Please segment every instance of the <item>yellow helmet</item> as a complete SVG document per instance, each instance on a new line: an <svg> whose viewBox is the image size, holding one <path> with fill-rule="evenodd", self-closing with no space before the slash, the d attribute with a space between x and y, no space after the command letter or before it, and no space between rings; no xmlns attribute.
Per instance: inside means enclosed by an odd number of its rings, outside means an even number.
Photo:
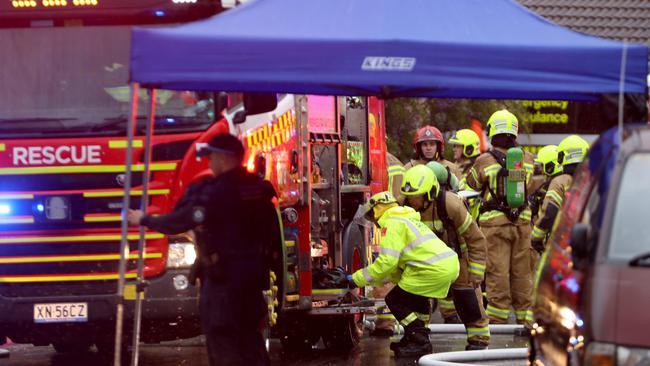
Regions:
<svg viewBox="0 0 650 366"><path fill-rule="evenodd" d="M480 155L480 139L478 135L473 130L469 129L462 129L457 131L455 135L449 140L449 143L463 146L463 155L468 158Z"/></svg>
<svg viewBox="0 0 650 366"><path fill-rule="evenodd" d="M394 196L389 191L384 191L374 194L369 200L369 201L362 205L360 205L355 218L359 217L363 217L368 220L373 221L380 216L375 214L377 210L375 208L381 205L388 205L393 206L398 205L398 203ZM386 210L381 210L382 212Z"/></svg>
<svg viewBox="0 0 650 366"><path fill-rule="evenodd" d="M501 134L510 134L516 137L518 134L518 121L515 115L507 110L503 109L495 112L491 115L487 123L488 132L488 136L490 139L496 135Z"/></svg>
<svg viewBox="0 0 650 366"><path fill-rule="evenodd" d="M578 135L570 135L562 140L558 146L557 153L558 151L558 162L564 165L574 164L582 162L586 156L587 152L589 148L589 143Z"/></svg>
<svg viewBox="0 0 650 366"><path fill-rule="evenodd" d="M439 184L433 171L425 165L417 165L407 170L404 174L403 181L400 191L403 195L407 196L426 195L427 200L432 201L436 197L440 188Z"/></svg>
<svg viewBox="0 0 650 366"><path fill-rule="evenodd" d="M397 203L397 199L393 196L391 192L387 191L383 191L374 195L369 199L369 203L372 207L371 208L379 204L382 204Z"/></svg>
<svg viewBox="0 0 650 366"><path fill-rule="evenodd" d="M562 171L562 167L558 161L558 154L556 145L548 145L540 149L535 160L535 161L542 165L542 169L545 175L550 176L554 175Z"/></svg>

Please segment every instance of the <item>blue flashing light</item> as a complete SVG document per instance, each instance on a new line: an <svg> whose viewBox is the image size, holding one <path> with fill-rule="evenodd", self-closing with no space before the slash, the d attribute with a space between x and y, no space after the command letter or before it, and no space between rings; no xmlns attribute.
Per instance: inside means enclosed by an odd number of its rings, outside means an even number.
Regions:
<svg viewBox="0 0 650 366"><path fill-rule="evenodd" d="M36 206L36 210L39 212L44 212L44 205L42 204L37 204Z"/></svg>
<svg viewBox="0 0 650 366"><path fill-rule="evenodd" d="M164 11L162 10L157 10L154 12L155 16L162 17L166 15Z"/></svg>
<svg viewBox="0 0 650 366"><path fill-rule="evenodd" d="M169 117L168 116L165 120L165 122L170 123L174 123L176 122L175 118Z"/></svg>
<svg viewBox="0 0 650 366"><path fill-rule="evenodd" d="M579 317L577 317L576 321L576 325L579 329L580 328L584 325L584 321Z"/></svg>
<svg viewBox="0 0 650 366"><path fill-rule="evenodd" d="M575 294L579 292L580 288L580 286L577 281L575 277L572 276L565 281L565 287L570 291Z"/></svg>
<svg viewBox="0 0 650 366"><path fill-rule="evenodd" d="M8 204L2 203L4 204L0 204L0 215L7 215L11 213L11 206Z"/></svg>

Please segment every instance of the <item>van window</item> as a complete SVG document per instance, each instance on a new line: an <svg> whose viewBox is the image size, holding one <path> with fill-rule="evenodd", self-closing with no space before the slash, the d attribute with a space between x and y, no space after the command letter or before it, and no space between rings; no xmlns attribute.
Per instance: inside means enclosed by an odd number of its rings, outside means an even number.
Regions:
<svg viewBox="0 0 650 366"><path fill-rule="evenodd" d="M597 179L594 187L585 187L585 189L590 188L590 191L581 221L583 223L591 224L596 227L600 227L596 220L598 212L601 206L601 195L599 194L598 185L599 183Z"/></svg>
<svg viewBox="0 0 650 366"><path fill-rule="evenodd" d="M627 261L640 254L650 252L650 225L648 224L650 216L650 187L647 182L650 182L650 153L636 153L629 158L625 165L615 203L611 236L609 241L608 258Z"/></svg>

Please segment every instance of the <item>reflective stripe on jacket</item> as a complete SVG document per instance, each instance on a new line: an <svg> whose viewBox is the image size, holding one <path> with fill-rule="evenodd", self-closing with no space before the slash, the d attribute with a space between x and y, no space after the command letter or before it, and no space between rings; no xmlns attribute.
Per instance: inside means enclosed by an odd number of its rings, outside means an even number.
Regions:
<svg viewBox="0 0 650 366"><path fill-rule="evenodd" d="M445 298L450 286L457 278L459 271L459 263L457 255L425 225L421 222L419 213L409 207L398 206L389 209L382 215L378 222L381 229L380 248L380 253L371 265L353 274L353 281L360 287L370 284L377 285L388 279L397 284L404 290L410 293L427 297Z"/></svg>

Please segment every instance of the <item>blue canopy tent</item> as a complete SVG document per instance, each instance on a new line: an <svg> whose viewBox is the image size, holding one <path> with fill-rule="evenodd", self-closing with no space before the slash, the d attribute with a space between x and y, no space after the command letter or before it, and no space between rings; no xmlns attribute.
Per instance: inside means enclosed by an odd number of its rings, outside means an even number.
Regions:
<svg viewBox="0 0 650 366"><path fill-rule="evenodd" d="M208 90L353 95L376 95L386 97L424 97L593 100L597 93L618 93L623 49L627 48L624 83L625 93L645 93L648 49L645 45L627 45L574 32L551 23L510 0L258 0L209 19L177 27L141 28L133 30L131 65L131 80L147 87L181 90Z"/></svg>

